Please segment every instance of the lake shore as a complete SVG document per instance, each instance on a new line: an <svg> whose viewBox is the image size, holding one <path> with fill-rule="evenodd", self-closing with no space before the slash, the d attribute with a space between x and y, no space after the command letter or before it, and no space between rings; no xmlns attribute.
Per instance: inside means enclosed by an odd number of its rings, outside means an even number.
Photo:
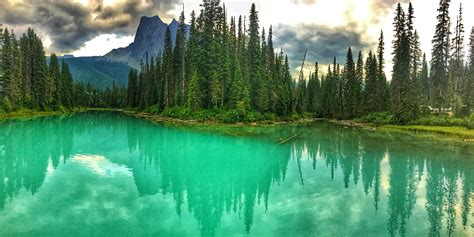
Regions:
<svg viewBox="0 0 474 237"><path fill-rule="evenodd" d="M326 121L343 126L363 129L371 131L392 132L421 136L429 138L435 138L450 139L463 142L474 143L474 130L462 127L450 126L436 126L414 125L377 125L369 123L365 123L357 120L344 120L322 119L318 118L312 119L308 118L288 121L282 121L266 120L257 122L245 123L240 122L234 123L225 123L218 120L187 120L169 117L142 112L137 112L132 110L120 109L96 108L78 108L71 111L64 112L62 111L42 111L24 110L8 113L0 113L0 121L11 119L31 119L39 117L53 116L91 111L110 111L121 112L130 116L145 119L152 122L165 124L170 126L181 127L197 127L202 130L213 131L220 131L226 128L234 128L228 135L249 135L249 132L235 132L240 128L262 127L280 125L294 125L319 121Z"/></svg>
<svg viewBox="0 0 474 237"><path fill-rule="evenodd" d="M474 143L474 130L462 127L448 126L434 126L412 125L377 125L368 123L364 123L356 120L337 120L317 118L313 119L303 119L288 121L265 121L249 123L224 123L217 120L206 120L202 121L196 120L186 120L139 112L123 110L123 112L132 116L145 119L154 122L179 127L197 127L202 130L211 131L219 131L226 130L225 133L229 135L250 135L246 131L241 133L234 130L245 128L285 125L294 125L313 122L316 121L326 121L343 126L363 129L368 131L391 132L399 133L409 135L413 135L425 138L441 140L453 140L468 143ZM225 128L235 128L228 132Z"/></svg>
<svg viewBox="0 0 474 237"><path fill-rule="evenodd" d="M415 125L377 125L368 123L364 123L356 120L327 120L333 123L338 124L349 127L356 127L369 130L376 131L381 131L402 133L416 135L428 136L437 135L441 135L447 137L465 142L474 142L474 130L463 127L455 126L437 126Z"/></svg>
<svg viewBox="0 0 474 237"><path fill-rule="evenodd" d="M72 114L80 112L95 111L110 111L123 112L123 110L121 109L96 108L95 108L74 108L76 109L65 111L42 111L30 110L26 109L7 113L0 112L0 121L4 120L15 119L32 119L40 117L52 116L63 115Z"/></svg>

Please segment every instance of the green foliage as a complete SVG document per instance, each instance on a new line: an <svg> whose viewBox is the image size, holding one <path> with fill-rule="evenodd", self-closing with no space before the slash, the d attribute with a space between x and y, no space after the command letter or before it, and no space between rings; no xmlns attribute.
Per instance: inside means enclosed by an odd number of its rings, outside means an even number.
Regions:
<svg viewBox="0 0 474 237"><path fill-rule="evenodd" d="M396 119L391 113L385 112L374 112L376 113L371 113L362 117L360 120L366 123L370 123L378 125L389 124L397 124L398 121Z"/></svg>
<svg viewBox="0 0 474 237"><path fill-rule="evenodd" d="M9 99L5 96L4 98L3 96L2 103L2 109L7 113L11 112L13 109L12 105Z"/></svg>

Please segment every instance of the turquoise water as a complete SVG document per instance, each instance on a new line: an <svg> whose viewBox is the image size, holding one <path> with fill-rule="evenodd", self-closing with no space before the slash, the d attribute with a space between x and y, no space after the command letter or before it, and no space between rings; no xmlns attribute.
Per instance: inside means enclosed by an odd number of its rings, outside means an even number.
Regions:
<svg viewBox="0 0 474 237"><path fill-rule="evenodd" d="M322 122L307 125L263 128L255 128L250 136L226 136L215 133L181 129L154 124L117 113L92 112L63 117L46 117L28 121L7 121L0 124L0 236L295 236L387 236L391 235L422 236L474 236L474 151L471 147L349 128ZM298 133L298 138L281 145L277 141Z"/></svg>

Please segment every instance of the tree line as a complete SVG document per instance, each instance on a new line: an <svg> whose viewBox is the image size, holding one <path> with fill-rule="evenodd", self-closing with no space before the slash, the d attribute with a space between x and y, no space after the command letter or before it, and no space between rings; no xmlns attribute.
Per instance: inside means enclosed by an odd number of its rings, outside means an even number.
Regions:
<svg viewBox="0 0 474 237"><path fill-rule="evenodd" d="M134 69L130 70L127 95L127 106L134 108L147 108L154 105L156 111L161 112L167 109L175 107L186 108L193 111L208 109L227 110L236 110L244 114L249 111L257 111L261 113L272 113L282 117L287 117L291 115L294 83L291 76L288 58L282 51L276 52L273 46L272 26L270 26L267 34L264 28L260 31L258 13L253 3L248 17L230 17L230 24L227 15L225 5L220 5L219 1L203 1L199 17L192 11L189 32L189 38L186 38L186 30L184 12L180 17L180 25L177 32L175 43L172 42L170 28L166 30L163 52L155 57L146 58L139 71Z"/></svg>
<svg viewBox="0 0 474 237"><path fill-rule="evenodd" d="M74 82L67 63L60 61L55 54L51 54L49 61L49 65L41 40L30 27L18 40L13 30L6 29L0 29L0 107L6 112L10 112L22 109L47 110L69 110L79 106L96 107L124 106L124 100L119 98L125 98L125 89L114 86L110 89L102 91L95 88L88 84Z"/></svg>
<svg viewBox="0 0 474 237"><path fill-rule="evenodd" d="M230 17L230 24L227 23L226 7L217 1L203 1L199 17L193 11L191 15L189 35L187 39L184 12L180 17L180 26L173 44L169 28L166 32L163 52L155 57L146 57L139 70L130 70L126 102L127 107L146 109L152 106L157 113L176 107L193 111L214 109L223 110L235 110L242 114L252 111L273 114L277 117L288 118L295 114L312 114L317 117L349 119L379 112L390 113L396 122L403 123L414 120L427 110L437 109L440 113L450 107L455 114L467 115L474 104L473 55L474 28L471 34L470 61L464 61L464 29L461 5L452 40L450 28L449 1L440 1L438 12L436 31L434 36L431 62L427 62L426 55L421 51L419 37L414 25L414 8L410 2L407 12L398 4L395 11L394 27L392 80L388 82L384 71L385 62L384 55L385 47L383 31L381 32L377 49L365 56L359 51L355 59L351 48L348 49L345 64L341 66L335 57L325 74L319 75L319 64L315 62L314 71L306 78L301 74L297 80L292 79L288 58L281 49L278 53L274 48L272 27L270 26L267 35L264 27L260 31L258 13L253 3L248 17Z"/></svg>

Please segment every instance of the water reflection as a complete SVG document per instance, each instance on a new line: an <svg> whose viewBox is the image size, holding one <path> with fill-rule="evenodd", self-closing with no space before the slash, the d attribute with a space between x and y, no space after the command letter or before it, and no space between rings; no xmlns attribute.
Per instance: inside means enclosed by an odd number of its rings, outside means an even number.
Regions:
<svg viewBox="0 0 474 237"><path fill-rule="evenodd" d="M294 126L286 128L265 128L263 139L221 136L213 134L189 132L183 130L152 125L143 121L112 113L83 113L73 116L41 118L25 122L4 122L0 126L0 213L23 189L35 195L40 189L48 173L61 168L61 164L82 154L93 154L129 168L139 194L144 197L160 194L172 197L176 213L179 217L185 212L191 213L197 222L202 236L216 235L224 215L237 214L243 226L242 233L251 233L253 225L262 223L254 223L255 207L262 206L265 210L272 209L271 189L285 182L286 175L293 174L297 176L297 185L307 190L316 188L313 182L306 182L320 172L328 173L330 180L321 182L332 182L331 191L337 196L339 187L348 192L362 191L359 200L372 199L373 211L357 217L366 221L379 221L383 217L388 235L403 236L423 233L431 236L448 235L467 235L472 232L472 199L474 179L474 161L468 159L472 154L470 148L449 148L445 150L428 145L416 144L395 136L345 128L323 123L316 126ZM299 133L298 139L286 144L278 145L273 141ZM410 219L421 215L425 221L415 225ZM307 217L303 225L310 226L317 225ZM305 192L295 193L304 199ZM334 226L333 228L349 228L351 226ZM288 170L291 163L297 168Z"/></svg>

